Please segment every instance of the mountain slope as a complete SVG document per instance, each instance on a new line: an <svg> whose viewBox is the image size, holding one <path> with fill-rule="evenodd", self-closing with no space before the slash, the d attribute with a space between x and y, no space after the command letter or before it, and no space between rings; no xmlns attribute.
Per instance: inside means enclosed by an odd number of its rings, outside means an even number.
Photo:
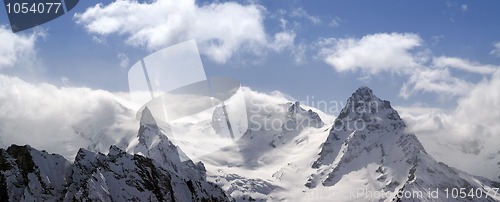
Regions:
<svg viewBox="0 0 500 202"><path fill-rule="evenodd" d="M281 193L285 194L301 185L306 177L298 178L304 171L311 172L307 162L316 156L317 150L314 145L318 146L327 136L317 133L324 133L324 123L317 113L302 108L298 102L294 103L290 102L286 103L273 102L262 105L257 104L269 100L265 98L261 100L253 100L248 103L255 103L247 106L249 124L246 133L233 144L223 148L218 151L201 158L207 168L208 179L221 186L234 198L238 201L259 200L273 201L287 198L275 193ZM258 96L252 99L259 99Z"/></svg>
<svg viewBox="0 0 500 202"><path fill-rule="evenodd" d="M464 198L452 198L449 192L454 188L483 192L483 198L474 198L475 200L494 201L493 196L485 197L490 187L498 187L499 184L480 177L475 177L436 161L427 153L414 134L406 133L406 125L395 110L391 107L389 102L378 98L373 94L372 90L366 87L361 87L348 100L347 104L335 121L316 161L312 164L312 168L317 169L308 179L306 186L312 189L318 186L329 187L334 191L357 190L361 189L360 194L350 195L344 195L344 200L372 199L392 201L397 200L413 200L430 201L443 200L446 195L446 188L448 188L448 200L467 201L471 200L474 196L468 196ZM433 197L430 193L437 190L439 199ZM364 181L364 184L352 183L355 179ZM369 195L368 193L378 193L378 196Z"/></svg>

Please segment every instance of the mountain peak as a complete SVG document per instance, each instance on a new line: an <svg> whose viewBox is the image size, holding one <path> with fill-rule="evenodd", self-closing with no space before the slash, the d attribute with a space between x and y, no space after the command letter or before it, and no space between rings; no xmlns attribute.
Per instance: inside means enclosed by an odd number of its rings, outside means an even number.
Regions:
<svg viewBox="0 0 500 202"><path fill-rule="evenodd" d="M142 125L157 125L157 123L151 112L148 107L145 107L142 112L140 123Z"/></svg>
<svg viewBox="0 0 500 202"><path fill-rule="evenodd" d="M286 115L287 119L286 123L283 126L284 130L285 129L289 128L291 122L293 126L293 129L297 129L297 126L300 126L301 128L306 127L311 127L320 128L324 126L324 123L316 112L313 112L311 109L307 110L301 107L301 106L300 102L289 102L285 104L288 108L288 111Z"/></svg>
<svg viewBox="0 0 500 202"><path fill-rule="evenodd" d="M373 93L372 89L369 89L371 88L365 86L361 86L354 92L348 100L349 103L360 102L369 102L373 100L377 100L378 99Z"/></svg>
<svg viewBox="0 0 500 202"><path fill-rule="evenodd" d="M375 96L370 88L366 87L359 87L348 100L346 105L342 110L331 128L329 136L322 149L320 158L314 163L313 168L318 168L319 166L333 163L336 157L344 143L350 145L348 149L355 150L362 153L363 148L369 148L391 144L386 142L394 141L392 139L398 139L406 135L405 131L406 125L399 115L397 111L392 108L389 101L382 100ZM419 143L414 143L415 146L423 150ZM359 147L352 146L357 144ZM388 148L392 146L385 146Z"/></svg>
<svg viewBox="0 0 500 202"><path fill-rule="evenodd" d="M370 87L364 86L362 86L358 88L353 95L359 95L365 97L373 97L373 93L372 89L368 88Z"/></svg>
<svg viewBox="0 0 500 202"><path fill-rule="evenodd" d="M348 120L362 119L366 121L371 117L378 117L377 119L385 117L391 120L397 121L401 121L399 115L391 106L389 101L380 99L374 95L372 89L363 85L362 87L358 88L347 101L346 105L341 111L336 120L344 120L347 116Z"/></svg>

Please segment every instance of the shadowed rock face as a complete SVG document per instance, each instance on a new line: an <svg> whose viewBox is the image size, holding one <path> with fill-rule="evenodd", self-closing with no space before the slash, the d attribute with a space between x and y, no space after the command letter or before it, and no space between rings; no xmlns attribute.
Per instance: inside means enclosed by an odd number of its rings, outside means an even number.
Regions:
<svg viewBox="0 0 500 202"><path fill-rule="evenodd" d="M10 201L20 201L24 199L31 199L37 201L102 201L135 200L180 201L230 201L223 190L213 184L203 180L195 179L190 179L186 176L180 176L165 169L153 160L140 155L129 155L115 146L111 146L109 154L94 153L80 148L73 164L56 154L49 154L43 151L39 151L29 146L21 146L13 145L6 150L0 148L0 198Z"/></svg>

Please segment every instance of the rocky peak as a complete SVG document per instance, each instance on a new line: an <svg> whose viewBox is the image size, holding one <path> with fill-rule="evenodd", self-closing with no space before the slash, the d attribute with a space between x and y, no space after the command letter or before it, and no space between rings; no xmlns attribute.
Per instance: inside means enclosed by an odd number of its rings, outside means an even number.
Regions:
<svg viewBox="0 0 500 202"><path fill-rule="evenodd" d="M292 113L294 112L296 113L298 111L305 111L305 110L301 108L300 104L301 103L297 101L293 103L292 102L288 102L286 105L290 108L288 108L288 112Z"/></svg>
<svg viewBox="0 0 500 202"><path fill-rule="evenodd" d="M296 103L294 103L290 102L286 103L286 107L288 107L286 115L286 121L284 125L283 124L284 129L288 127L288 130L291 123L294 126L293 129L300 129L296 127L299 127L301 128L306 127L311 127L320 128L324 126L324 123L316 112L314 112L310 109L306 110L300 106L300 102L294 102Z"/></svg>
<svg viewBox="0 0 500 202"><path fill-rule="evenodd" d="M109 151L108 156L119 156L124 154L126 153L115 145L111 145Z"/></svg>
<svg viewBox="0 0 500 202"><path fill-rule="evenodd" d="M148 107L145 107L142 112L140 123L142 125L151 125L156 126L157 124L157 123L151 112Z"/></svg>
<svg viewBox="0 0 500 202"><path fill-rule="evenodd" d="M158 125L150 110L146 107L145 107L142 112L139 131L137 136L140 144L144 145L147 148L149 148L157 138L166 139L166 138L167 137L162 134Z"/></svg>
<svg viewBox="0 0 500 202"><path fill-rule="evenodd" d="M361 87L359 87L352 95L352 97L356 97L363 100L368 101L369 101L374 97L372 89L368 88L370 87L363 86Z"/></svg>
<svg viewBox="0 0 500 202"><path fill-rule="evenodd" d="M397 112L397 111L392 108L390 102L386 100L382 100L375 96L370 88L366 87L361 87L356 90L348 100L346 105L341 111L336 121L335 121L338 126L339 122L354 121L361 121L365 123L371 123L387 121L394 122L398 122L402 126L404 126L404 123Z"/></svg>
<svg viewBox="0 0 500 202"><path fill-rule="evenodd" d="M203 180L205 179L205 169L203 163L200 162L196 164L177 146L171 141L164 131L169 132L169 128L160 127L157 123L150 110L147 107L143 109L141 119L141 124L136 138L130 142L126 150L129 153L142 155L143 156L152 159L161 165L165 169L182 176L188 176L192 179ZM110 155L120 154L124 151L115 146L110 147Z"/></svg>
<svg viewBox="0 0 500 202"><path fill-rule="evenodd" d="M405 132L406 126L404 122L400 117L397 111L392 108L389 101L382 100L375 96L370 88L366 87L359 87L348 100L346 106L344 107L331 128L330 133L320 153L320 158L314 163L313 167L317 168L322 165L330 164L340 157L347 159L349 155L342 155L341 148L345 152L349 151L350 154L361 154L367 149L369 150L376 147L389 148L399 140L404 142L401 138L410 141L413 148L408 150L425 151L418 140L412 138L413 134L410 135Z"/></svg>

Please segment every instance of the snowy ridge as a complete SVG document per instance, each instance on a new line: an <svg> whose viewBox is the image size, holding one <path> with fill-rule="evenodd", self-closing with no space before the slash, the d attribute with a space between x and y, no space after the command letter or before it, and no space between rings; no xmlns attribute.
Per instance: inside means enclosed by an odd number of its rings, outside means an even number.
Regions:
<svg viewBox="0 0 500 202"><path fill-rule="evenodd" d="M0 148L0 199L8 199L8 201L145 201L231 201L224 191L216 185L205 180L205 169L202 163L195 164L190 160L181 162L177 147L170 142L155 123L149 111L144 110L139 132L136 140L138 144L130 146L132 152L137 152L137 154L129 154L112 144L107 155L93 152L82 148L78 152L72 164L60 155L39 151L29 146L20 146L12 145L6 150Z"/></svg>
<svg viewBox="0 0 500 202"><path fill-rule="evenodd" d="M66 160L62 156L39 151L28 146L21 146L13 145L6 150L0 149L1 174L0 179L0 198L10 201L142 201L146 200L151 201L230 201L225 192L215 185L206 181L197 179L190 179L167 170L153 160L139 155L130 155L115 146L111 146L107 155L92 152L84 149L80 149L73 164Z"/></svg>

